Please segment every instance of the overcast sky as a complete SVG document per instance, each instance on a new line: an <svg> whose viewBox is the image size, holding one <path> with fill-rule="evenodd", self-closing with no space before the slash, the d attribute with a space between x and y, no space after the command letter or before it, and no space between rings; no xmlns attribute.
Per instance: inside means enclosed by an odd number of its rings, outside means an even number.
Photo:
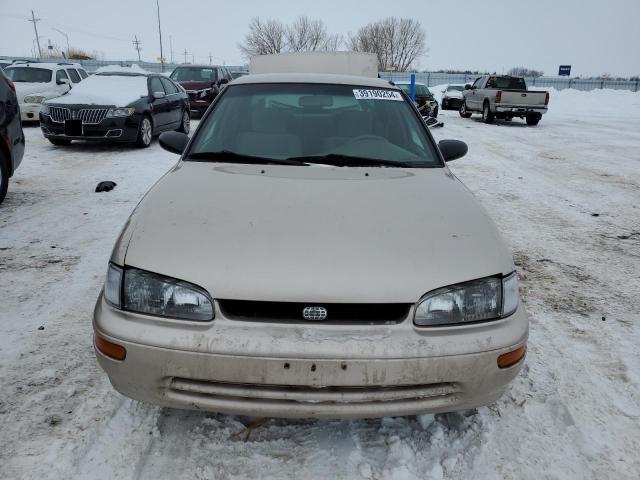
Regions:
<svg viewBox="0 0 640 480"><path fill-rule="evenodd" d="M210 53L214 62L237 66L245 62L236 46L243 38L250 20L253 16L278 18L286 23L303 14L324 20L330 32L346 34L369 22L388 16L410 16L420 21L426 31L428 52L416 65L421 69L475 69L501 72L515 66L540 69L549 74L557 74L558 64L572 64L574 75L595 75L603 73L625 76L640 74L640 0L496 0L481 2L475 0L394 2L387 0L316 0L232 0L216 1L194 0L160 0L162 28L165 57L170 58L170 36L176 62L184 61L184 49L200 63L208 63ZM132 41L135 35L142 40L142 60L156 60L159 55L159 43L154 0L111 0L104 2L81 0L0 0L0 56L27 56L33 51L35 37L32 23L26 22L32 8L41 21L37 23L43 50L49 40L65 50L67 41L54 27L68 34L71 46L99 52L108 60L132 59L137 57Z"/></svg>

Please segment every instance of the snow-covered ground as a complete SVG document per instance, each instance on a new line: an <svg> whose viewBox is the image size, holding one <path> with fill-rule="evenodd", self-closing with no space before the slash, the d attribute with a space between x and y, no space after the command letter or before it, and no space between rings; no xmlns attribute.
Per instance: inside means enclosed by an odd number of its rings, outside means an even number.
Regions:
<svg viewBox="0 0 640 480"><path fill-rule="evenodd" d="M75 144L68 148L56 148L43 139L37 127L27 127L27 152L0 210L0 479L134 479L351 478L374 479L507 478L596 479L637 479L640 471L640 301L640 94L618 91L552 91L550 111L536 128L517 120L485 126L477 118L461 119L456 112L442 112L445 127L433 133L438 138L460 138L470 145L469 155L450 164L492 215L513 250L521 278L522 295L531 318L531 332L526 365L508 393L495 405L460 414L352 421L272 420L254 429L248 441L244 441L245 418L160 408L131 401L115 393L94 359L90 318L113 243L127 216L144 193L177 159L154 143L150 149ZM112 180L119 185L110 193L93 193L97 181Z"/></svg>

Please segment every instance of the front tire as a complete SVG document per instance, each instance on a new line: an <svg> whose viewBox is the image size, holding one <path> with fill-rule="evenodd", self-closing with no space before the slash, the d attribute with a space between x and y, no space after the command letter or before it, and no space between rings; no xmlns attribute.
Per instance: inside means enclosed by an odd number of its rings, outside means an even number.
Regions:
<svg viewBox="0 0 640 480"><path fill-rule="evenodd" d="M1 151L0 154L0 205L5 197L8 189L9 171L8 160Z"/></svg>
<svg viewBox="0 0 640 480"><path fill-rule="evenodd" d="M491 112L489 102L485 102L483 105L482 117L482 121L487 124L489 124L493 123L495 117L493 112Z"/></svg>
<svg viewBox="0 0 640 480"><path fill-rule="evenodd" d="M464 118L470 118L471 116L471 112L467 110L466 102L467 101L463 100L460 105L459 111L459 115Z"/></svg>
<svg viewBox="0 0 640 480"><path fill-rule="evenodd" d="M72 141L68 139L63 139L49 138L50 143L56 146L68 146L70 145Z"/></svg>
<svg viewBox="0 0 640 480"><path fill-rule="evenodd" d="M527 115L526 120L527 125L532 126L536 126L539 122L540 121L540 117L534 116L528 116Z"/></svg>
<svg viewBox="0 0 640 480"><path fill-rule="evenodd" d="M190 132L190 114L188 110L184 110L182 116L182 120L180 126L176 131L181 132L187 134Z"/></svg>
<svg viewBox="0 0 640 480"><path fill-rule="evenodd" d="M139 127L138 136L136 140L136 146L140 148L146 148L150 146L152 141L153 133L153 127L152 122L149 116L145 115L142 119Z"/></svg>

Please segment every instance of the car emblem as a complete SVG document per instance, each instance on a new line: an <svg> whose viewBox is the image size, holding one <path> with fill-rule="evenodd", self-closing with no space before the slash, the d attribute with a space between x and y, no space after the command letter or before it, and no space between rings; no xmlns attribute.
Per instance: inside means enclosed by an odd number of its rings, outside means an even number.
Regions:
<svg viewBox="0 0 640 480"><path fill-rule="evenodd" d="M326 308L317 306L308 306L303 309L302 315L305 320L320 321L324 320L328 317L328 312Z"/></svg>

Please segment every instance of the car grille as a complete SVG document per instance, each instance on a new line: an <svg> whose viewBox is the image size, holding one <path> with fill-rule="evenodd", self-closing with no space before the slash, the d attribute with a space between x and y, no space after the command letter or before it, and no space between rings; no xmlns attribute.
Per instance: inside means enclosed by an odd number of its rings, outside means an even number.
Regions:
<svg viewBox="0 0 640 480"><path fill-rule="evenodd" d="M181 394L207 396L225 399L253 399L265 401L303 402L348 403L377 402L449 397L461 392L461 387L454 383L440 383L416 385L349 387L329 386L318 388L304 386L282 385L265 385L245 384L205 381L173 377L168 390Z"/></svg>
<svg viewBox="0 0 640 480"><path fill-rule="evenodd" d="M51 106L49 109L49 115L54 122L62 123L66 120L75 119L82 120L82 124L99 124L106 117L108 110L107 108L98 108L74 110L68 108Z"/></svg>
<svg viewBox="0 0 640 480"><path fill-rule="evenodd" d="M303 310L307 307L325 307L327 314L326 319L321 322L370 323L399 323L407 317L412 304L402 303L313 303L254 301L217 299L218 304L226 318L253 321L267 321L304 322L308 321L303 318Z"/></svg>

